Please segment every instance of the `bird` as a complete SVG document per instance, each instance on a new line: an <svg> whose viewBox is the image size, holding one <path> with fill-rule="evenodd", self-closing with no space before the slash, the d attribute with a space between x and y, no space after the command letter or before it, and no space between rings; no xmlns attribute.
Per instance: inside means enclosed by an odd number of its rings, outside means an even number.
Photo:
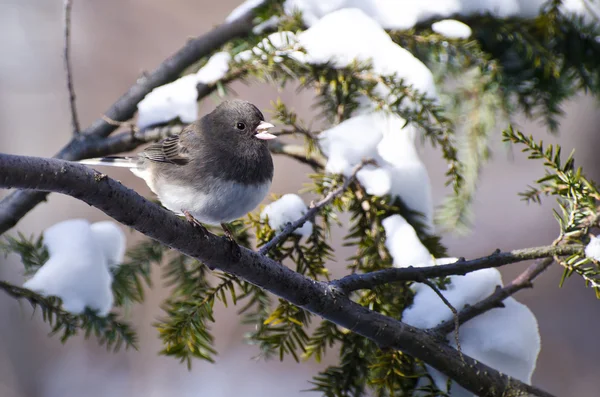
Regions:
<svg viewBox="0 0 600 397"><path fill-rule="evenodd" d="M278 137L267 131L275 126L265 121L262 112L252 103L237 99L224 101L211 112L186 127L182 132L152 144L136 155L131 157L115 156L84 160L79 162L88 165L103 165L129 168L135 175L143 179L164 207L178 215L184 215L190 222L206 231L202 224L221 225L227 237L233 241L233 234L226 224L244 216L258 206L269 192L274 173L274 167L267 141Z"/></svg>

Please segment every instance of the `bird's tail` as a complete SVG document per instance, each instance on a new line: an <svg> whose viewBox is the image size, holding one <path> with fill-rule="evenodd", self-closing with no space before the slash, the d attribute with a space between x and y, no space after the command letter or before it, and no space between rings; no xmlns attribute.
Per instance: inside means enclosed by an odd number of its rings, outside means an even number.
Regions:
<svg viewBox="0 0 600 397"><path fill-rule="evenodd" d="M95 158L78 161L79 163L87 165L95 165L108 166L128 168L137 168L137 157L112 156L108 156L110 157Z"/></svg>

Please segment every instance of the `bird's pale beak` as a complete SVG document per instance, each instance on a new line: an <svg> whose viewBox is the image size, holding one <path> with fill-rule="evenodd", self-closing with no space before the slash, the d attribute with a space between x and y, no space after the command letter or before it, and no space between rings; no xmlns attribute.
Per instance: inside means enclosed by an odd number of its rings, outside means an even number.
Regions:
<svg viewBox="0 0 600 397"><path fill-rule="evenodd" d="M269 133L266 131L270 128L272 128L275 126L272 124L264 121L260 121L262 122L257 126L256 130L257 134L253 135L257 138L263 140L269 140L274 139L278 136Z"/></svg>

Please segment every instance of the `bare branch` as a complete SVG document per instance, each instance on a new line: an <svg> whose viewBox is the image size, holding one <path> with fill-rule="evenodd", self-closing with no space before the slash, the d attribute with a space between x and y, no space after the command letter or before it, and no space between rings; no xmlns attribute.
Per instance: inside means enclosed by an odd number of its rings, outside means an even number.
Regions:
<svg viewBox="0 0 600 397"><path fill-rule="evenodd" d="M64 64L66 75L69 98L73 134L79 134L81 129L80 126L77 113L75 95L70 57L70 41L71 19L71 11L72 5L71 0L64 0Z"/></svg>
<svg viewBox="0 0 600 397"><path fill-rule="evenodd" d="M526 288L530 288L533 286L532 282L535 278L549 267L553 262L553 258L549 257L537 261L531 265L522 273L516 278L504 287L498 286L493 294L477 303L466 307L458 313L458 323L462 324L492 309L504 307L502 301L519 291ZM444 336L454 328L454 321L445 321L431 330L440 335Z"/></svg>
<svg viewBox="0 0 600 397"><path fill-rule="evenodd" d="M443 343L433 334L413 327L359 305L341 294L326 283L316 281L297 273L264 255L239 246L232 246L229 240L207 232L199 238L199 231L190 223L176 216L162 207L147 200L118 182L80 164L59 160L0 154L0 187L9 188L33 189L58 192L75 197L99 209L116 220L164 244L208 265L237 276L323 318L373 341L381 346L388 346L414 356L442 372L473 393L493 397L529 394L548 397L549 393L528 385L495 370L465 355L461 356L455 349Z"/></svg>
<svg viewBox="0 0 600 397"><path fill-rule="evenodd" d="M315 170L321 170L325 168L326 160L321 154L316 154L308 155L306 148L302 145L296 145L282 142L279 140L271 140L269 143L269 148L272 153L277 154L282 154L295 159L305 164L310 166Z"/></svg>
<svg viewBox="0 0 600 397"><path fill-rule="evenodd" d="M300 218L292 223L288 223L283 230L272 239L259 249L259 253L262 255L266 255L269 251L271 249L289 236L296 230L304 225L306 222L314 217L320 209L329 204L335 198L345 192L356 177L356 175L365 165L374 163L372 160L363 160L353 168L351 174L344 182L341 186L336 189L331 191L317 203L311 203L309 210Z"/></svg>
<svg viewBox="0 0 600 397"><path fill-rule="evenodd" d="M186 45L159 65L155 71L141 78L100 117L58 152L54 157L67 160L79 160L85 158L103 156L119 152L100 152L95 146L101 144L99 139L107 137L117 128L117 124L108 122L105 120L126 121L133 117L137 109L137 104L150 92L157 87L173 81L187 68L203 57L208 55L232 39L244 36L252 32L254 15L252 9L245 14L232 22L223 24L218 26L204 35L188 41ZM0 235L15 225L24 216L39 203L45 200L47 193L26 191L19 191L10 194L0 201ZM209 94L215 87L199 84L199 99ZM103 149L112 149L108 146L103 145Z"/></svg>
<svg viewBox="0 0 600 397"><path fill-rule="evenodd" d="M488 256L468 261L463 258L454 263L446 265L421 267L391 268L363 274L353 274L330 282L331 285L347 293L361 289L371 289L378 285L403 281L418 281L423 277L428 278L444 277L452 275L464 275L471 272L487 268L498 267L527 260L558 256L570 255L583 252L584 247L578 245L546 246L515 250L507 252L496 252Z"/></svg>

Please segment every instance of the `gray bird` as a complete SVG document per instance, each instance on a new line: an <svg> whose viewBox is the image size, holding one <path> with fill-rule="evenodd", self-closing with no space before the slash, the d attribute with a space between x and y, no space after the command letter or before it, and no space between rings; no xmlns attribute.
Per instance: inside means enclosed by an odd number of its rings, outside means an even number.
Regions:
<svg viewBox="0 0 600 397"><path fill-rule="evenodd" d="M179 215L184 215L191 221L200 226L199 222L214 225L221 224L227 236L232 239L231 233L225 224L237 219L252 211L264 198L270 189L274 170L272 158L266 141L277 137L267 132L273 125L264 121L263 115L257 107L248 102L240 100L229 100L223 102L213 111L187 127L179 134L150 145L135 157L108 157L80 161L88 165L106 165L130 168L135 175L145 180L149 187L158 197L163 206Z"/></svg>

